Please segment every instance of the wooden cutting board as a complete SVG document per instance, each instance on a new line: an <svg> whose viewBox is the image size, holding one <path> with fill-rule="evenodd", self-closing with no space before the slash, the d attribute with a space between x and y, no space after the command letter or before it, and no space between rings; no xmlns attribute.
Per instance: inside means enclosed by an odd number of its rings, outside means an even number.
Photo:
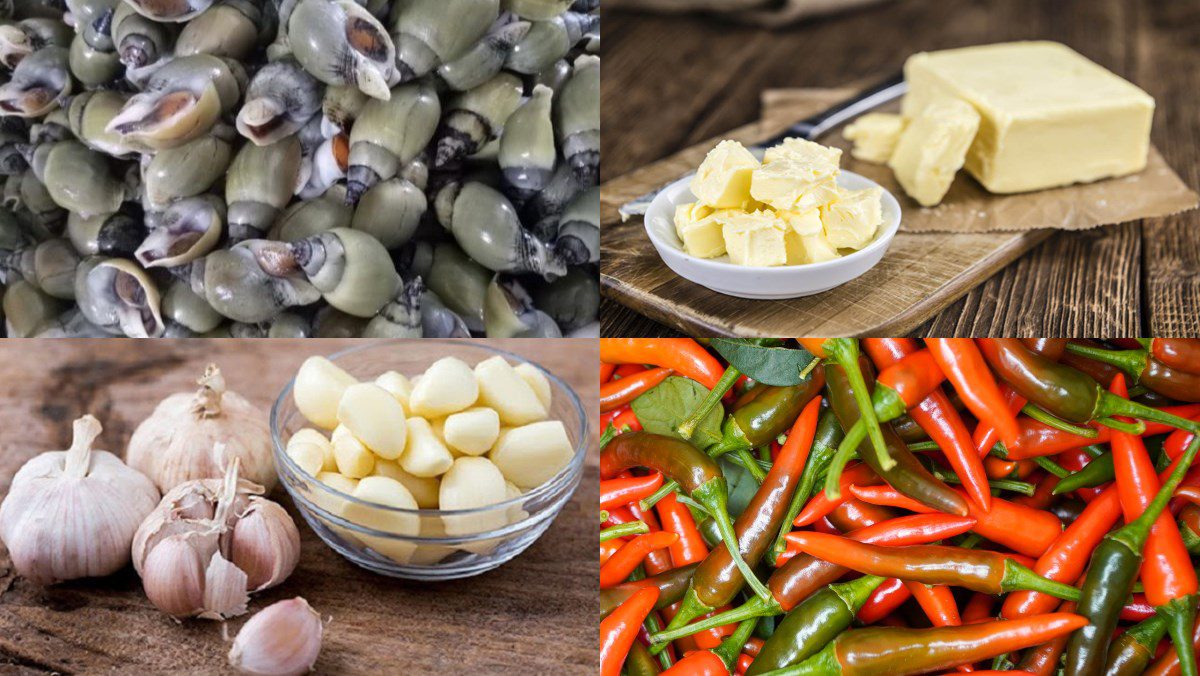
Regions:
<svg viewBox="0 0 1200 676"><path fill-rule="evenodd" d="M783 132L790 120L755 122L686 149L667 158L604 183L601 187L601 285L604 294L640 313L689 334L701 336L900 335L910 331L1050 235L1052 230L972 234L898 232L883 260L865 275L840 287L818 295L784 300L749 300L719 294L679 277L664 264L646 235L641 217L621 224L617 210L620 205L693 171L713 144L726 137L750 144ZM853 90L812 89L806 116L853 95Z"/></svg>
<svg viewBox="0 0 1200 676"><path fill-rule="evenodd" d="M329 621L315 674L430 673L519 673L594 674L598 671L595 532L598 497L598 453L594 438L580 488L544 536L522 555L494 571L465 580L439 583L407 582L377 575L352 565L322 543L301 519L281 486L272 494L296 519L302 541L299 567L282 585L251 597L251 612L279 600L303 595ZM115 340L0 342L0 497L6 496L13 474L27 460L41 451L67 448L72 420L89 411L106 426L96 447L122 453L131 432L166 394L195 390L194 380L210 360L220 365L231 388L266 410L304 358L359 345L364 341L188 340L135 341ZM0 545L0 671L7 673L229 673L220 623L200 620L177 622L150 605L131 566L108 578L76 581L42 589L15 575L6 550ZM488 344L528 356L572 384L589 412L598 410L597 341L565 340L491 340ZM248 616L228 622L231 637Z"/></svg>

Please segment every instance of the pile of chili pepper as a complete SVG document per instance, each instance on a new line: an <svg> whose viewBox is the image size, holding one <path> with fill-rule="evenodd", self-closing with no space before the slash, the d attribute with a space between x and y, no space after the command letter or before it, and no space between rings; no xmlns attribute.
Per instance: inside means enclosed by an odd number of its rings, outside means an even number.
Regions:
<svg viewBox="0 0 1200 676"><path fill-rule="evenodd" d="M1200 555L1200 454L1200 339L801 339L750 341L673 339L601 339L601 676L733 674L901 674L1011 671L1076 676L1141 674L1198 676L1197 570L1194 556Z"/></svg>

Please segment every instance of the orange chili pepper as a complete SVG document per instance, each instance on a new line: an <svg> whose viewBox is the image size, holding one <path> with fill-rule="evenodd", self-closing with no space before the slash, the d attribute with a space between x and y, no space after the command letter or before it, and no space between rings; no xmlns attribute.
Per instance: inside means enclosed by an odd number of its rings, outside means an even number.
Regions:
<svg viewBox="0 0 1200 676"><path fill-rule="evenodd" d="M601 384L607 383L611 379L617 365L600 362L599 380Z"/></svg>
<svg viewBox="0 0 1200 676"><path fill-rule="evenodd" d="M823 489L809 501L794 520L793 525L800 527L810 525L831 512L848 499L847 491L850 485L875 485L883 482L869 466L863 463L847 466L840 477L841 495L837 500L830 500Z"/></svg>
<svg viewBox="0 0 1200 676"><path fill-rule="evenodd" d="M607 509L639 501L654 493L663 484L663 477L661 473L655 472L646 476L634 477L621 477L600 481L600 509Z"/></svg>
<svg viewBox="0 0 1200 676"><path fill-rule="evenodd" d="M639 396L659 384L674 372L669 368L655 368L646 370L631 376L622 378L603 384L600 389L600 404L602 413L613 410L631 402Z"/></svg>
<svg viewBox="0 0 1200 676"><path fill-rule="evenodd" d="M665 531L674 533L679 536L670 549L672 559L675 567L680 567L703 560L708 554L708 548L690 512L685 505L679 503L674 494L669 494L657 503L656 508Z"/></svg>
<svg viewBox="0 0 1200 676"><path fill-rule="evenodd" d="M637 418L632 409L624 409L613 421L613 425L619 433L627 431L637 432L642 430L643 428L640 422ZM624 430L627 426L630 430Z"/></svg>
<svg viewBox="0 0 1200 676"><path fill-rule="evenodd" d="M648 367L642 364L622 364L617 367L613 375L618 379L619 379L633 376L648 369Z"/></svg>
<svg viewBox="0 0 1200 676"><path fill-rule="evenodd" d="M972 596L964 608L961 615L962 622L968 624L993 619L992 610L994 603L995 597L988 594L976 592Z"/></svg>
<svg viewBox="0 0 1200 676"><path fill-rule="evenodd" d="M655 575L670 570L675 567L669 550L655 550L647 555L643 565L648 575ZM646 510L641 509L638 502L634 501L628 504L628 511L632 520L640 520L647 524L651 532L663 530L653 508Z"/></svg>
<svg viewBox="0 0 1200 676"><path fill-rule="evenodd" d="M601 676L618 676L633 643L636 639L643 622L653 609L659 595L659 590L654 587L647 587L639 590L600 622L600 648Z"/></svg>
<svg viewBox="0 0 1200 676"><path fill-rule="evenodd" d="M603 565L628 541L624 538L615 538L600 543L600 564Z"/></svg>
<svg viewBox="0 0 1200 676"><path fill-rule="evenodd" d="M676 534L663 531L659 531L638 536L618 549L600 569L600 588L612 587L625 581L643 560L650 551L666 548L676 542L680 537Z"/></svg>
<svg viewBox="0 0 1200 676"><path fill-rule="evenodd" d="M927 338L926 342L939 366L953 385L967 407L980 421L985 421L997 430L1000 438L1008 446L1015 444L1018 438L1017 422L979 349L971 338Z"/></svg>
<svg viewBox="0 0 1200 676"><path fill-rule="evenodd" d="M695 380L710 389L714 389L725 370L720 362L697 342L689 338L668 338L646 339L620 338L601 338L600 343L600 357L602 362L625 364L646 364L673 369L677 373Z"/></svg>
<svg viewBox="0 0 1200 676"><path fill-rule="evenodd" d="M661 672L661 676L727 676L729 672L721 658L709 650L699 650L689 654L665 671Z"/></svg>

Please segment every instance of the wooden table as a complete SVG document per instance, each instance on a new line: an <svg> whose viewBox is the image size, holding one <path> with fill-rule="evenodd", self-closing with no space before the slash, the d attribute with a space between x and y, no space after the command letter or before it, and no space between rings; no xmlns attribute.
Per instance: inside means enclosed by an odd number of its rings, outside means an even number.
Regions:
<svg viewBox="0 0 1200 676"><path fill-rule="evenodd" d="M605 67L602 83L602 182L759 117L759 91L774 87L834 87L873 80L899 70L907 56L918 51L1023 39L1058 39L1145 89L1158 101L1152 139L1188 186L1200 186L1200 97L1200 10L1195 2L1172 0L1133 0L1046 2L1039 0L894 0L883 5L771 32L703 16L663 16L611 11L604 13ZM1200 324L1200 210L1184 214L1073 233L1059 233L964 296L917 330L918 335L1198 335ZM673 331L606 299L601 308L602 336L669 336Z"/></svg>
<svg viewBox="0 0 1200 676"><path fill-rule="evenodd" d="M589 674L597 672L595 510L598 499L598 453L593 443L580 489L545 535L520 557L492 572L471 579L441 583L406 582L376 575L354 566L325 546L298 516L282 487L272 497L286 505L301 529L302 553L299 567L286 582L251 599L252 612L280 599L303 595L323 616L331 618L316 671L323 673L530 673ZM220 364L230 387L267 410L283 385L307 355L330 353L362 341L0 341L0 490L6 495L13 474L28 459L41 451L67 448L72 419L90 411L106 426L97 447L121 452L134 428L167 393L195 390L194 380L210 360ZM14 575L5 549L0 548L0 671L12 673L151 672L224 672L227 649L218 623L196 619L179 623L151 606L132 567L106 579L75 581L43 590ZM576 387L588 411L598 410L596 341L568 340L488 341L537 361ZM245 615L228 623L231 635L242 625Z"/></svg>

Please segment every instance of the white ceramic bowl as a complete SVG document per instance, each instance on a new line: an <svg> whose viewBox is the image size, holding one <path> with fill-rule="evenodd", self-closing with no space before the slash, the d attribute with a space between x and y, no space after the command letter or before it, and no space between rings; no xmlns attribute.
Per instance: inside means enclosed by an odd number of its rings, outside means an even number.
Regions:
<svg viewBox="0 0 1200 676"><path fill-rule="evenodd" d="M689 189L690 175L669 185L656 196L648 208L644 220L646 232L661 257L671 270L688 280L722 294L751 299L780 299L812 295L834 288L862 275L878 263L886 252L900 224L901 210L895 197L872 180L849 171L840 171L837 184L847 189L882 188L882 222L873 240L864 248L837 259L813 264L767 267L751 267L732 264L727 255L706 260L686 253L677 235L673 220L676 206L697 200Z"/></svg>

